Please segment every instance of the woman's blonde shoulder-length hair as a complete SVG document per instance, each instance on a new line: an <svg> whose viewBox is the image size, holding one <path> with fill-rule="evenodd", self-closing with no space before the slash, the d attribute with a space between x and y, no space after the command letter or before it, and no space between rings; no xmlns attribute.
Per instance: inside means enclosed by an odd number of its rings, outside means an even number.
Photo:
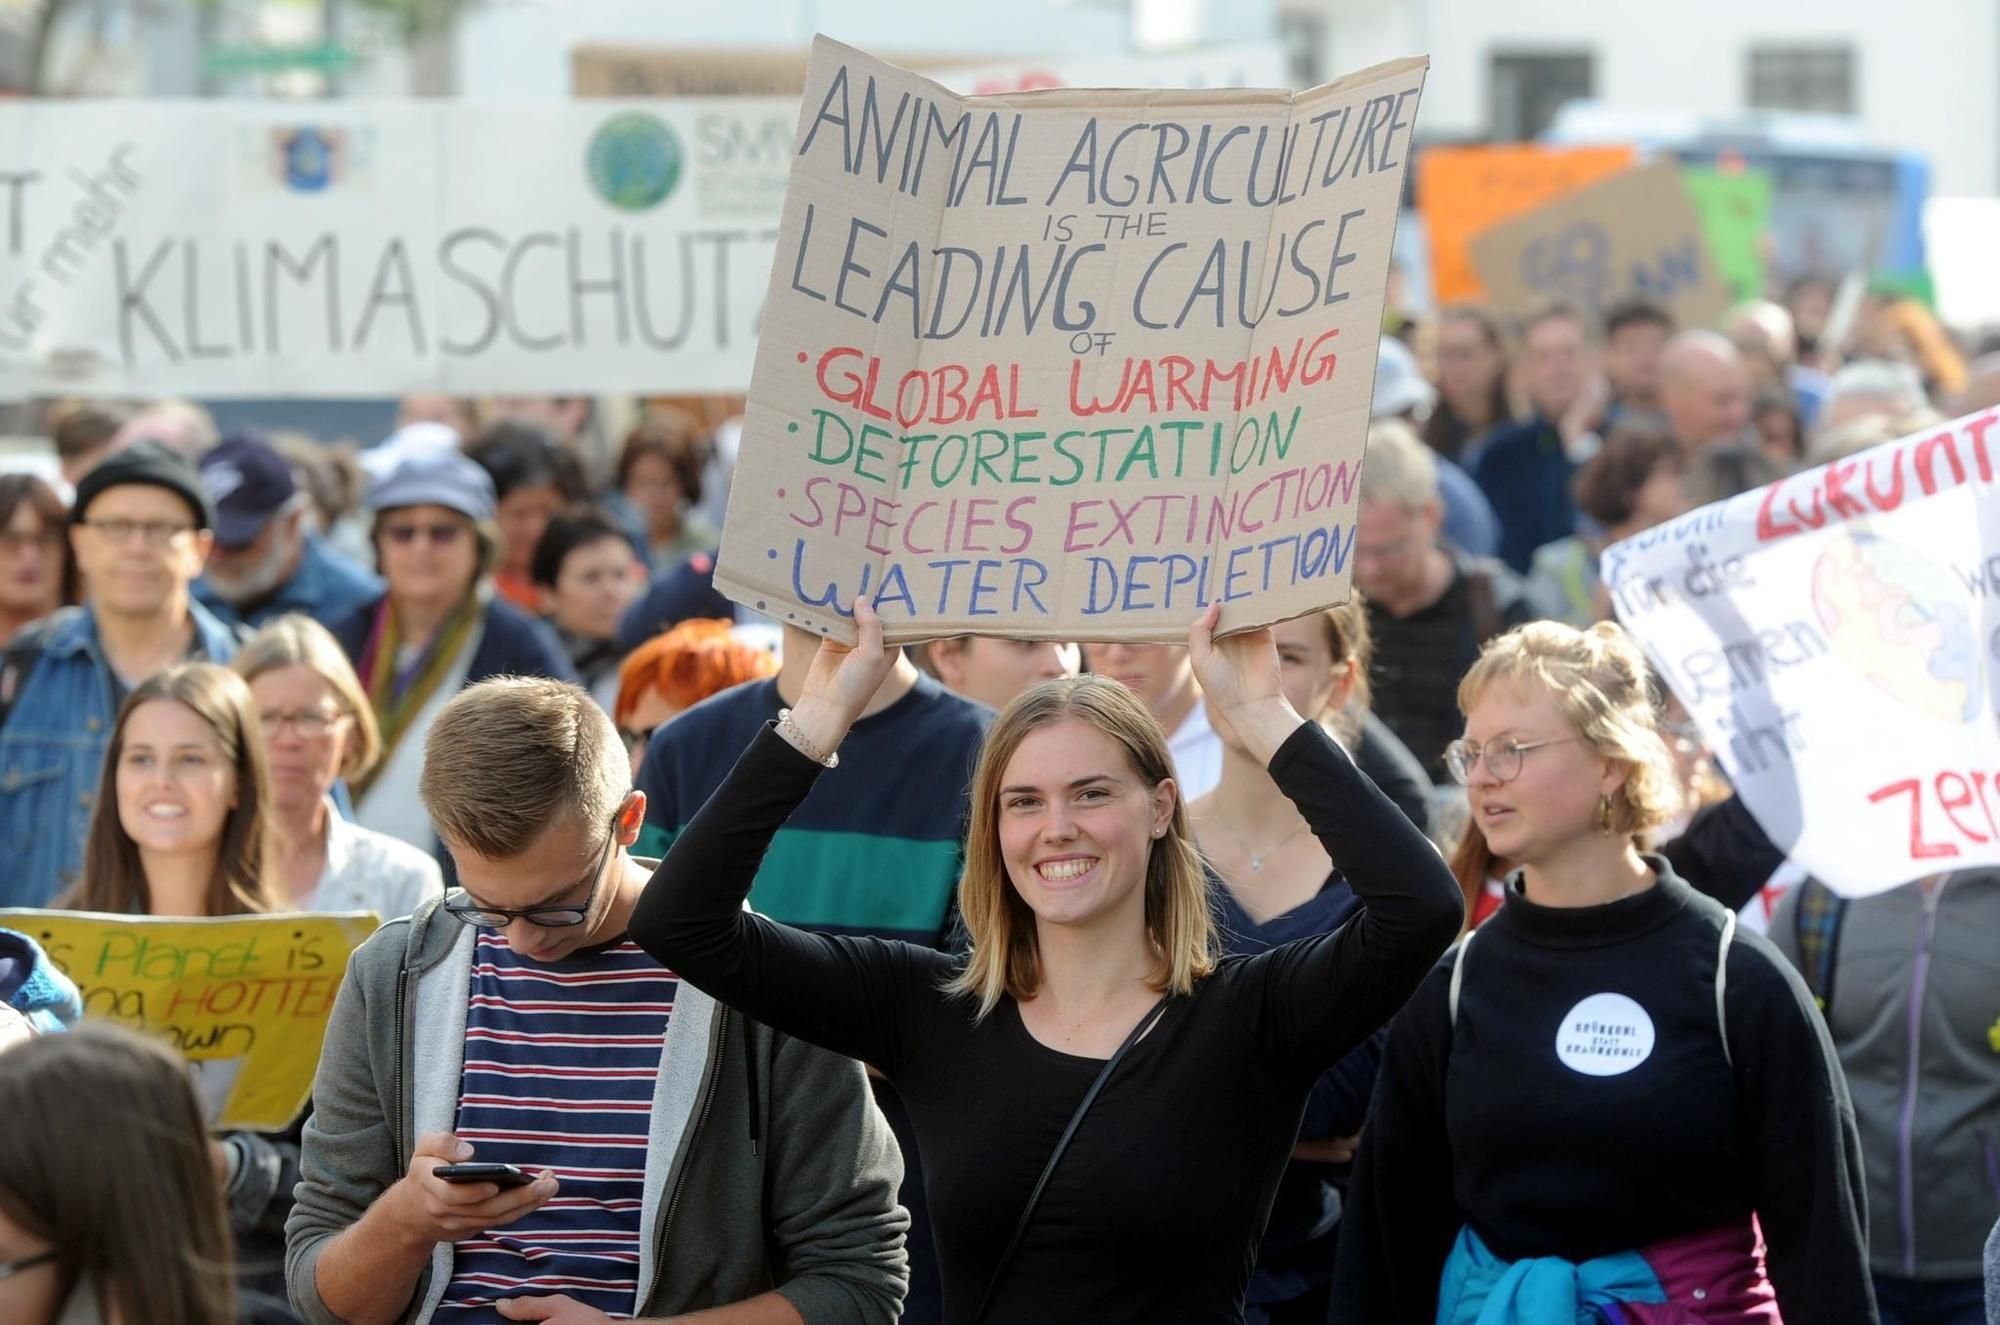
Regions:
<svg viewBox="0 0 2000 1325"><path fill-rule="evenodd" d="M1620 625L1603 621L1585 630L1550 620L1521 625L1489 642L1460 684L1457 703L1465 714L1494 686L1527 682L1543 686L1574 731L1602 757L1625 767L1626 781L1612 798L1611 830L1642 839L1678 814L1682 800L1679 781L1659 724L1657 691L1643 652Z"/></svg>
<svg viewBox="0 0 2000 1325"><path fill-rule="evenodd" d="M1034 915L1010 882L999 839L1000 791L1009 763L1025 738L1038 729L1071 719L1100 731L1125 749L1132 771L1149 789L1174 776L1165 734L1146 706L1122 684L1099 676L1087 675L1044 682L1023 693L998 716L985 738L974 776L966 868L959 895L961 913L971 942L966 966L946 985L947 992L973 997L982 1020L1006 994L1019 1000L1033 997L1039 985L1038 950ZM1184 799L1177 794L1167 832L1153 843L1146 868L1144 916L1156 960L1148 982L1159 992L1184 995L1215 968L1217 949L1206 877L1187 819Z"/></svg>

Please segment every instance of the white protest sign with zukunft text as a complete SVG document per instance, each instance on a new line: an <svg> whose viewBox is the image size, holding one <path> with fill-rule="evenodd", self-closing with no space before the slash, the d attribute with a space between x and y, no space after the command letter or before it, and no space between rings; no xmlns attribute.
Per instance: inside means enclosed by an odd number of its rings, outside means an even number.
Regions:
<svg viewBox="0 0 2000 1325"><path fill-rule="evenodd" d="M715 584L736 600L803 629L849 636L854 598L871 595L892 643L963 633L1083 640L1180 640L1207 603L1220 601L1225 632L1287 619L1347 598L1359 478L1397 207L1427 62L1409 58L1309 91L1055 91L968 97L824 38L815 45Z"/></svg>
<svg viewBox="0 0 2000 1325"><path fill-rule="evenodd" d="M1641 640L1663 678L1688 709L1737 791L1773 841L1800 865L1844 895L1863 896L1942 871L2000 863L2000 736L1993 685L1995 649L2000 647L2000 415L1990 411L1936 427L1701 510L1607 549L1602 570L1622 622Z"/></svg>
<svg viewBox="0 0 2000 1325"><path fill-rule="evenodd" d="M746 388L783 197L796 100L721 97L670 101L330 103L33 102L0 107L0 395L384 396L416 391L497 392L731 391Z"/></svg>

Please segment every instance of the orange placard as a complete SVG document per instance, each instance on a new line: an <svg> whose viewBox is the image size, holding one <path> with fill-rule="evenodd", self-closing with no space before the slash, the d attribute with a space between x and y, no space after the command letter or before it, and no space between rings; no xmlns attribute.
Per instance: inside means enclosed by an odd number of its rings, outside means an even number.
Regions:
<svg viewBox="0 0 2000 1325"><path fill-rule="evenodd" d="M1486 291L1469 254L1469 241L1479 232L1631 165L1636 154L1632 146L1550 147L1532 144L1428 148L1417 159L1417 205L1427 224L1435 294L1440 303L1483 299Z"/></svg>

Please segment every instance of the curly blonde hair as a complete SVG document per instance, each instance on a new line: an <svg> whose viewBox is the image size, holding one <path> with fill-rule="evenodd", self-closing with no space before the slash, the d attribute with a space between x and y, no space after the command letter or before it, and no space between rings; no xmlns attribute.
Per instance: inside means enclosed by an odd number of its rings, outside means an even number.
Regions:
<svg viewBox="0 0 2000 1325"><path fill-rule="evenodd" d="M1545 688L1573 730L1602 757L1626 768L1625 782L1612 798L1612 831L1642 839L1678 814L1683 802L1680 781L1659 724L1657 691L1643 652L1620 625L1604 621L1584 630L1550 620L1524 624L1490 641L1460 684L1457 704L1467 714L1493 686L1529 682Z"/></svg>

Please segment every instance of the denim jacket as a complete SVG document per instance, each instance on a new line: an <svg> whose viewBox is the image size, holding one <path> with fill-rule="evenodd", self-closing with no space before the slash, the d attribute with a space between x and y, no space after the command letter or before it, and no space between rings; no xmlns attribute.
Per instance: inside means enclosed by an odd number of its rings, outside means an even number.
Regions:
<svg viewBox="0 0 2000 1325"><path fill-rule="evenodd" d="M38 660L27 674L0 730L0 881L0 906L43 906L77 881L106 746L124 692L104 659L93 609L65 613L52 623ZM198 604L190 601L195 633L188 657L226 663L235 653L236 634Z"/></svg>

